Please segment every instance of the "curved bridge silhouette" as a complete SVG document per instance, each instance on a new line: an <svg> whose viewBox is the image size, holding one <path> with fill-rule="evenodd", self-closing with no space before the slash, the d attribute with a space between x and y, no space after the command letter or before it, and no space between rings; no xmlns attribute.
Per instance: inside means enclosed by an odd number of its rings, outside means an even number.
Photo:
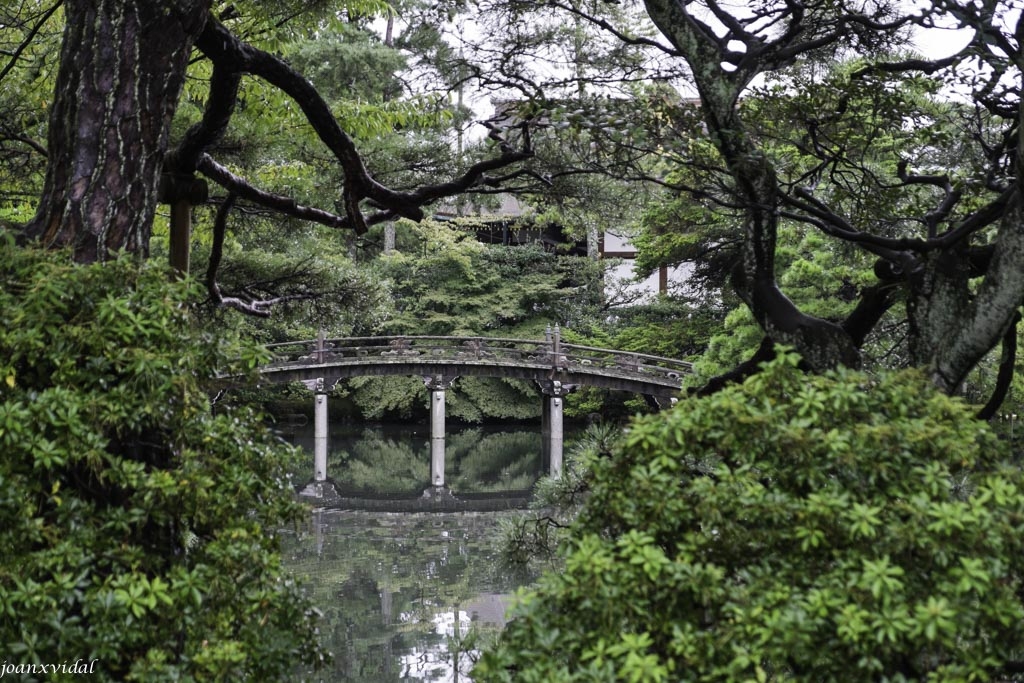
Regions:
<svg viewBox="0 0 1024 683"><path fill-rule="evenodd" d="M636 393L661 399L670 399L678 396L683 376L691 371L691 363L651 355L562 343L557 329L544 340L474 337L413 336L363 337L306 340L266 345L275 358L259 369L262 377L273 382L314 381L321 378L325 384L332 384L341 379L360 376L391 375L454 378L462 376L514 378L536 381L540 384L558 382L567 389L581 385Z"/></svg>
<svg viewBox="0 0 1024 683"><path fill-rule="evenodd" d="M422 377L430 392L431 436L430 486L423 496L443 497L445 493L445 391L460 376L512 378L534 381L545 398L542 405L542 453L551 475L558 476L562 469L563 397L582 385L641 394L658 405L667 405L680 391L683 376L691 371L691 363L651 355L562 343L559 328L547 331L544 340L477 337L406 336L326 339L323 333L316 339L266 345L274 359L259 369L262 379L277 383L302 382L316 393L313 480L300 494L328 505L336 503L337 494L327 475L327 397L329 388L342 379L360 376L402 375Z"/></svg>

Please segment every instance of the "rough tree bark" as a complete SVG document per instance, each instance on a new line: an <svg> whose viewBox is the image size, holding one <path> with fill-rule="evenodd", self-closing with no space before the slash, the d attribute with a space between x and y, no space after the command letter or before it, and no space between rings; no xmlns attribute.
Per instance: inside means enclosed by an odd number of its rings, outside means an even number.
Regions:
<svg viewBox="0 0 1024 683"><path fill-rule="evenodd" d="M54 102L50 115L47 175L36 215L24 232L47 246L70 246L77 262L103 260L111 250L123 249L146 256L171 121L179 98L192 45L205 24L210 0L68 0L65 4L66 21Z"/></svg>
<svg viewBox="0 0 1024 683"><path fill-rule="evenodd" d="M1008 374L1015 347L1010 336L1024 298L1024 147L1019 140L1024 122L1018 96L985 96L1024 72L1024 16L1016 15L1013 26L995 18L992 2L981 6L937 3L923 14L899 13L895 5L772 1L747 14L717 0L682 3L671 0L644 0L649 16L689 65L700 97L702 118L726 168L734 203L743 208L743 248L741 262L734 271L733 285L771 340L795 346L811 369L855 363L859 346L902 291L907 307L909 363L929 371L933 382L946 393L956 393L969 373L1002 339L1005 353L996 393L984 412L992 413L1009 385ZM931 23L930 11L952 18L977 31L973 43L958 55L934 61L912 59L902 62L871 64L853 77L858 79L869 73L932 73L987 54L993 75L989 90L980 84L976 104L1005 128L999 144L985 143L983 130L977 133L988 166L983 179L974 181L979 195L965 198L965 185L954 182L955 172L918 175L908 171L908 160L895 156L896 172L885 188L929 187L935 204L918 218L926 233L921 237L876 235L855 225L802 185L782 191L771 159L747 131L737 104L741 92L756 76L775 71L826 46L858 44L865 54L884 54L884 47L897 45L903 26ZM860 304L841 326L803 314L778 288L774 272L775 240L780 216L812 225L838 240L854 243L880 258L879 285L862 291ZM842 161L823 149L822 164Z"/></svg>

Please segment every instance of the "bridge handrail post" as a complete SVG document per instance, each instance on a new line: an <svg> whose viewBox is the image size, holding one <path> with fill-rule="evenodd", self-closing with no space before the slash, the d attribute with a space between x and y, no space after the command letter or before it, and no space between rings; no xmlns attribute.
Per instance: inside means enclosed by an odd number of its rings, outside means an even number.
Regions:
<svg viewBox="0 0 1024 683"><path fill-rule="evenodd" d="M560 361L561 353L561 332L559 324L556 322L553 332L553 345L552 368L557 371L561 365Z"/></svg>
<svg viewBox="0 0 1024 683"><path fill-rule="evenodd" d="M317 362L321 364L324 362L325 334L325 332L322 328L318 330L318 334L316 342L316 346L315 357Z"/></svg>

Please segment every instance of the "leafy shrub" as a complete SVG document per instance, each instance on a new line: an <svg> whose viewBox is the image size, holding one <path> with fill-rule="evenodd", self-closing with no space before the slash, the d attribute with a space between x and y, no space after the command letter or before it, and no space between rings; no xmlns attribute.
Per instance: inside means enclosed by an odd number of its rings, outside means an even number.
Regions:
<svg viewBox="0 0 1024 683"><path fill-rule="evenodd" d="M73 266L66 256L19 248L0 233L0 545L0 644L9 665L90 661L99 680L273 680L320 659L311 611L282 571L273 532L301 511L286 490L279 466L282 451L250 413L212 415L204 383L218 370L239 370L256 365L258 351L230 347L213 334L195 329L188 307L189 285L169 283L166 272L124 259L88 266Z"/></svg>
<svg viewBox="0 0 1024 683"><path fill-rule="evenodd" d="M594 462L593 489L569 540L564 572L548 575L534 593L525 596L499 647L484 655L474 672L476 682L509 681L969 681L1009 675L1024 650L1024 584L1021 573L1024 478L1019 468L1004 461L1004 449L964 403L935 392L919 374L903 373L874 378L846 371L813 378L796 371L796 356L785 354L747 382L704 399L684 401L669 413L637 419L614 456Z"/></svg>

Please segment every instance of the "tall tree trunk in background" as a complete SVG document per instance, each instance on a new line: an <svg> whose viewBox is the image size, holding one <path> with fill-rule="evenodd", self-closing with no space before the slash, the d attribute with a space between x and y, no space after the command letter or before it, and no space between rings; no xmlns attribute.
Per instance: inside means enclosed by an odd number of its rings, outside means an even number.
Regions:
<svg viewBox="0 0 1024 683"><path fill-rule="evenodd" d="M62 39L61 62L50 119L48 167L42 197L34 219L26 227L26 236L40 240L45 246L71 246L77 262L101 261L114 249L147 254L169 128L182 87L193 42L205 23L210 0L68 0L65 4L66 25Z"/></svg>

